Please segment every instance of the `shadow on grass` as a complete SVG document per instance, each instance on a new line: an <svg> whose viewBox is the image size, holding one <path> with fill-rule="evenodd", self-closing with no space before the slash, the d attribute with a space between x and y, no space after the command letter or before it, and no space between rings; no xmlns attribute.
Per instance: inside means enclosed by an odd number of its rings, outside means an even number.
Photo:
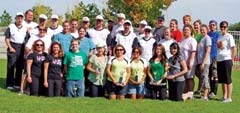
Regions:
<svg viewBox="0 0 240 113"><path fill-rule="evenodd" d="M0 78L0 88L2 89L6 89L6 83L5 85L6 79L7 78Z"/></svg>

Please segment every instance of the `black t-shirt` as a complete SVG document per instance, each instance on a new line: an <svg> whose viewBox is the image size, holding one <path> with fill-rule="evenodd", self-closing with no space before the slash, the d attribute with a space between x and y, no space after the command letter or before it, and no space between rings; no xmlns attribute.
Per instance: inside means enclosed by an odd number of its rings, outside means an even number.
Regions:
<svg viewBox="0 0 240 113"><path fill-rule="evenodd" d="M62 57L54 57L53 55L49 55L45 58L47 59L43 62L48 63L49 63L48 72L48 79L61 79L60 72L61 74L62 64Z"/></svg>
<svg viewBox="0 0 240 113"><path fill-rule="evenodd" d="M43 71L44 67L43 69L43 64L47 55L47 53L43 52L45 53L39 54L34 52L34 53L29 54L27 58L27 60L32 60L33 62L32 61L31 72L31 76L40 77L43 75Z"/></svg>

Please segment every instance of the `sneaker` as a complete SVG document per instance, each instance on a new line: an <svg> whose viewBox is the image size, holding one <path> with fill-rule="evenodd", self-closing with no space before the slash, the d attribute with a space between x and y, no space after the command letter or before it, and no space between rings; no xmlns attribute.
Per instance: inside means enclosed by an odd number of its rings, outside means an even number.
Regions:
<svg viewBox="0 0 240 113"><path fill-rule="evenodd" d="M11 86L8 86L7 89L9 90L13 90L15 88Z"/></svg>
<svg viewBox="0 0 240 113"><path fill-rule="evenodd" d="M216 96L212 91L209 95L209 98L212 98Z"/></svg>
<svg viewBox="0 0 240 113"><path fill-rule="evenodd" d="M201 100L206 101L208 101L208 97L201 97Z"/></svg>
<svg viewBox="0 0 240 113"><path fill-rule="evenodd" d="M20 86L13 86L13 88L18 89L20 89Z"/></svg>
<svg viewBox="0 0 240 113"><path fill-rule="evenodd" d="M225 101L227 99L223 97L222 96L221 101Z"/></svg>
<svg viewBox="0 0 240 113"><path fill-rule="evenodd" d="M201 94L201 90L198 90L194 92L194 95L200 95Z"/></svg>
<svg viewBox="0 0 240 113"><path fill-rule="evenodd" d="M18 95L23 95L23 91L19 91Z"/></svg>
<svg viewBox="0 0 240 113"><path fill-rule="evenodd" d="M232 99L226 99L221 102L226 103L232 102Z"/></svg>

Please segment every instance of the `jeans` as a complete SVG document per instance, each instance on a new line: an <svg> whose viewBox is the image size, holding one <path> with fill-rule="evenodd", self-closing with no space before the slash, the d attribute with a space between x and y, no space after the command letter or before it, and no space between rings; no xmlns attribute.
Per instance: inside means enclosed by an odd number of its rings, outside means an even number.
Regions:
<svg viewBox="0 0 240 113"><path fill-rule="evenodd" d="M67 80L66 85L66 96L69 97L83 97L84 95L85 89L84 80Z"/></svg>
<svg viewBox="0 0 240 113"><path fill-rule="evenodd" d="M185 82L183 81L176 81L168 80L169 95L169 99L175 101L182 101L182 95L184 90Z"/></svg>
<svg viewBox="0 0 240 113"><path fill-rule="evenodd" d="M91 96L94 97L103 97L104 95L104 91L105 91L103 86L101 85L96 85L92 83L91 84Z"/></svg>
<svg viewBox="0 0 240 113"><path fill-rule="evenodd" d="M60 79L48 79L48 96L52 97L53 96L60 96L61 92L62 84L62 80Z"/></svg>

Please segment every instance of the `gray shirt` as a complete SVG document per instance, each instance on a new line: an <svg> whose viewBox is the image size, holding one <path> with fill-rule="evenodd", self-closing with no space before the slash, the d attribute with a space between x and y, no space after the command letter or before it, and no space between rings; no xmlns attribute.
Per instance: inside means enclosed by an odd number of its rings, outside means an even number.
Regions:
<svg viewBox="0 0 240 113"><path fill-rule="evenodd" d="M184 60L182 56L180 55L176 57L173 56L169 58L169 65L170 67L168 76L170 76L181 72L182 68L180 63L183 59ZM183 81L185 80L184 76L180 76L176 78L175 81L180 81L178 82Z"/></svg>
<svg viewBox="0 0 240 113"><path fill-rule="evenodd" d="M153 35L156 41L157 42L158 42L163 39L164 39L164 32L167 27L163 26L159 27L158 27L154 29Z"/></svg>
<svg viewBox="0 0 240 113"><path fill-rule="evenodd" d="M203 37L199 43L198 45L197 52L197 64L202 64L204 57L206 53L206 50L207 46L211 46L212 44L211 39L208 35L204 37ZM205 64L210 64L210 56L211 55L207 56L207 60L206 60Z"/></svg>

